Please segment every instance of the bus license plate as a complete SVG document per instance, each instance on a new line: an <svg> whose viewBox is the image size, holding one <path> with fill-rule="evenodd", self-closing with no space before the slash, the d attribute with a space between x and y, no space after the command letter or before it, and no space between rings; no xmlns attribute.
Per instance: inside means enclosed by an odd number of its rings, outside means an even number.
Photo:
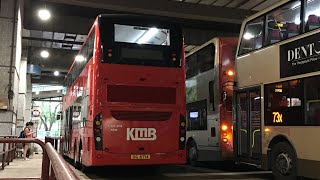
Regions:
<svg viewBox="0 0 320 180"><path fill-rule="evenodd" d="M150 159L150 155L148 154L138 155L140 154L134 154L136 155L131 155L131 159L139 159L143 160Z"/></svg>

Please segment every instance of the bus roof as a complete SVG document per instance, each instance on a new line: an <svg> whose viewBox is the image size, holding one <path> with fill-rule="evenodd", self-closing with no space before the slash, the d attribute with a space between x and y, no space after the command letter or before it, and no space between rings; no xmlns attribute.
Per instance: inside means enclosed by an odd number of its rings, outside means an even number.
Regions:
<svg viewBox="0 0 320 180"><path fill-rule="evenodd" d="M227 41L228 43L233 44L236 46L238 42L238 37L215 37L213 38L201 45L193 49L188 53L185 56L186 58L190 56L199 50L205 47L211 43L214 43L218 41L219 40Z"/></svg>

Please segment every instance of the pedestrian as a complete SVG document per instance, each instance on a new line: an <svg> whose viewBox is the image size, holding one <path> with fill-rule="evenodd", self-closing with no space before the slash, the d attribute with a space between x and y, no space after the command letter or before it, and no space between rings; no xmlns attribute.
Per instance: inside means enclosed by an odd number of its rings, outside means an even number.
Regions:
<svg viewBox="0 0 320 180"><path fill-rule="evenodd" d="M32 122L28 122L27 121L26 126L24 129L24 134L25 138L33 138L32 135L36 132L33 132L30 130L33 124ZM24 146L24 160L30 160L27 158L27 154L30 144L31 143L25 143Z"/></svg>

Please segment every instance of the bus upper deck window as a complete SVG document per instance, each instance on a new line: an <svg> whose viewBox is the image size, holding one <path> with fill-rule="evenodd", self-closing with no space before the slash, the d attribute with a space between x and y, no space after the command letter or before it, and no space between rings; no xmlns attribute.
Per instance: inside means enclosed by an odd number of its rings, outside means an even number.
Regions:
<svg viewBox="0 0 320 180"><path fill-rule="evenodd" d="M250 21L246 24L245 28L241 42L239 53L240 55L245 53L250 52L256 49L258 49L262 47L262 35L264 20L263 22L263 17L260 17L260 18Z"/></svg>
<svg viewBox="0 0 320 180"><path fill-rule="evenodd" d="M294 36L300 34L300 28L299 30L300 23L300 19L301 3L299 0L295 0L283 6L281 6L268 13L266 17L267 17L267 27L266 36L267 34L266 45L267 45L279 42L280 41Z"/></svg>
<svg viewBox="0 0 320 180"><path fill-rule="evenodd" d="M307 2L306 13L305 19L306 23L306 31L308 31L316 29L320 27L320 0L315 0L313 1L309 1Z"/></svg>

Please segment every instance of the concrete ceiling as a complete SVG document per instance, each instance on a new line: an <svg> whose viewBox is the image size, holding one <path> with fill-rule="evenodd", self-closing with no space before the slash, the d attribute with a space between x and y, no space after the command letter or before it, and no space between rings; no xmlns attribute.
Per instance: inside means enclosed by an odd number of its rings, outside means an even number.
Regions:
<svg viewBox="0 0 320 180"><path fill-rule="evenodd" d="M153 0L151 4L150 0L108 0L106 4L106 0L25 0L25 5L23 27L23 56L28 59L28 63L39 65L43 70L40 78L36 77L32 79L32 83L49 84L61 84L65 75L72 63L76 54L84 40L96 16L100 14L121 13L127 13L140 14L158 17L166 18L179 23L184 27L185 47L186 51L190 51L197 46L216 36L237 36L240 29L240 25L244 18L252 14L256 11L263 9L280 0ZM43 22L38 19L37 14L37 10L44 7L50 10L52 17L48 22ZM45 59L40 57L40 51L44 49L48 50L50 54L49 58ZM54 77L52 72L56 70L62 72L59 77Z"/></svg>

